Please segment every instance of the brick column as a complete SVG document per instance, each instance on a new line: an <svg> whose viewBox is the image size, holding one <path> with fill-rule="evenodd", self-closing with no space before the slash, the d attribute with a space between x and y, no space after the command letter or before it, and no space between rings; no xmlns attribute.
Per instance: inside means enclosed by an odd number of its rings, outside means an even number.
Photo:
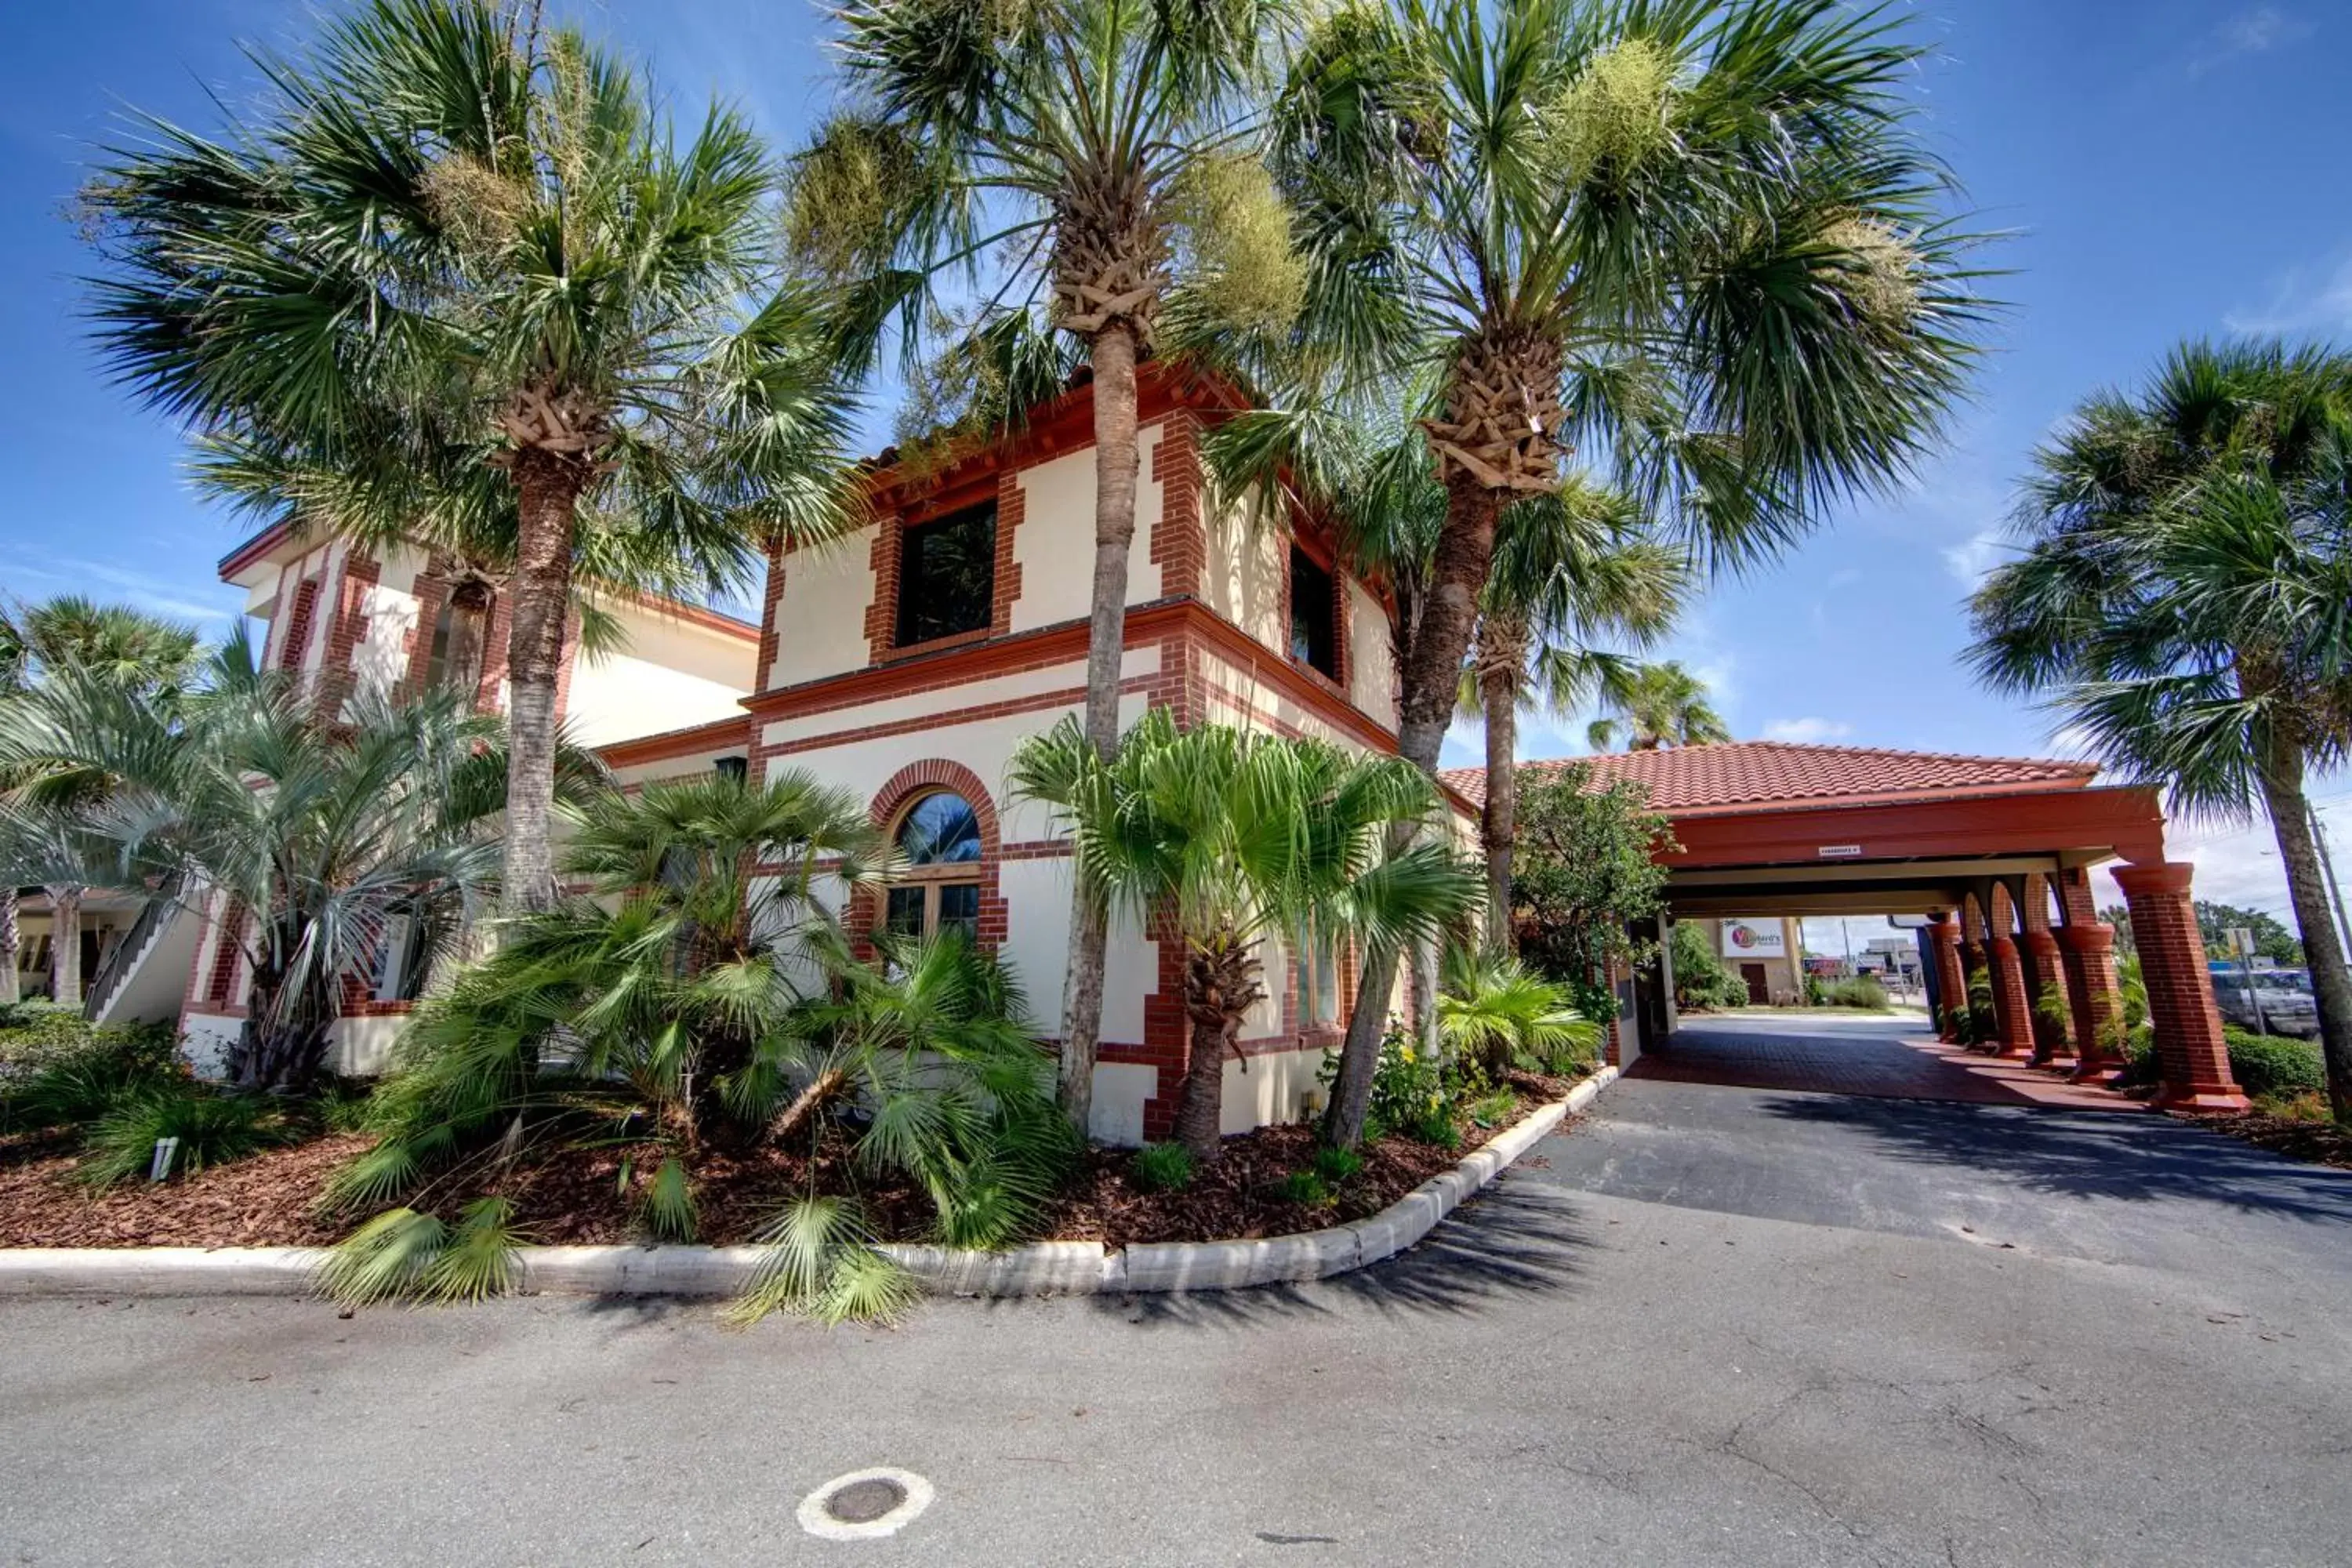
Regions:
<svg viewBox="0 0 2352 1568"><path fill-rule="evenodd" d="M2073 1066L2071 1042L2071 1003L2063 973L2060 944L2054 934L2046 929L2029 929L2022 937L2031 970L2031 994L2034 1005L2030 1023L2034 1042L2033 1063L2038 1066ZM2053 1018L2044 1016L2040 1005L2044 991L2054 987L2069 1010L2065 1015Z"/></svg>
<svg viewBox="0 0 2352 1568"><path fill-rule="evenodd" d="M2034 1051L2030 1003L2015 938L2003 934L1991 936L1988 945L2001 1057L2030 1058Z"/></svg>
<svg viewBox="0 0 2352 1568"><path fill-rule="evenodd" d="M2123 1016L2113 961L2114 928L2094 921L2084 924L2067 924L2058 933L2075 1035L2076 1065L2073 1075L2077 1080L2105 1077L2122 1065Z"/></svg>
<svg viewBox="0 0 2352 1568"><path fill-rule="evenodd" d="M1959 955L1959 931L1956 921L1948 916L1927 929L1932 944L1942 1016L1937 1021L1939 1038L1948 1043L1958 1043L1959 1032L1954 1020L1958 1013L1967 1008L1967 984Z"/></svg>
<svg viewBox="0 0 2352 1568"><path fill-rule="evenodd" d="M1973 1015L1970 993L1976 979L1986 971L1986 957L1981 931L1971 929L1964 921L1958 950L1958 958L1961 973L1960 1007ZM1969 1047L1976 1048L1984 1043L1980 1038Z"/></svg>
<svg viewBox="0 0 2352 1568"><path fill-rule="evenodd" d="M2191 901L2192 866L2184 862L2118 867L2114 876L2126 895L2148 1000L2162 1078L2156 1103L2164 1107L2220 1111L2243 1111L2249 1103L2233 1080Z"/></svg>

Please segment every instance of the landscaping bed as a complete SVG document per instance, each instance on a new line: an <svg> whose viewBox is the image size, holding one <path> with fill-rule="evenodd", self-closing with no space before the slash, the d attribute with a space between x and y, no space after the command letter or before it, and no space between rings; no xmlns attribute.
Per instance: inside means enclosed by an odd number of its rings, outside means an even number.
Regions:
<svg viewBox="0 0 2352 1568"><path fill-rule="evenodd" d="M1100 1241L1114 1249L1139 1243L1252 1238L1318 1229L1376 1214L1537 1108L1563 1098L1576 1079L1513 1073L1516 1110L1488 1127L1457 1117L1458 1148L1392 1134L1366 1143L1361 1170L1328 1184L1322 1202L1301 1202L1284 1192L1285 1178L1314 1167L1315 1132L1311 1125L1271 1127L1224 1141L1220 1155L1181 1191L1153 1191L1135 1176L1136 1152L1092 1149L1064 1191L1045 1205L1039 1238ZM328 1133L161 1184L136 1182L98 1190L75 1178L81 1159L53 1139L0 1139L0 1247L83 1247L324 1246L341 1238L362 1216L321 1215L318 1199L333 1172L370 1145L367 1134ZM542 1245L643 1242L635 1186L658 1156L653 1146L578 1151L517 1168L501 1185L530 1240ZM720 1246L751 1241L786 1199L810 1190L809 1157L769 1147L700 1155L696 1196L702 1240ZM856 1186L881 1239L923 1240L933 1211L914 1185L863 1180ZM817 1189L845 1191L846 1148L820 1152Z"/></svg>
<svg viewBox="0 0 2352 1568"><path fill-rule="evenodd" d="M2206 1115L2190 1112L2172 1112L2177 1119L2249 1142L2293 1159L2352 1170L2352 1129L2327 1119L2322 1110L2316 1114L2278 1114L2259 1099L2253 1110L2240 1116Z"/></svg>

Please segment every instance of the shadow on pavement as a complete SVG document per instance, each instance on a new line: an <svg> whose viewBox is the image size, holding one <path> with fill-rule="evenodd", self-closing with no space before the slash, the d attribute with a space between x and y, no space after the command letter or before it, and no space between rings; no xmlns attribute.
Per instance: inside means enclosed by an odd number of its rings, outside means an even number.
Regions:
<svg viewBox="0 0 2352 1568"><path fill-rule="evenodd" d="M1788 1121L1851 1129L1868 1134L1892 1157L1909 1162L1999 1174L2033 1191L2131 1200L2185 1200L2215 1205L2247 1213L2272 1213L2310 1222L2352 1225L2352 1173L2300 1163L2221 1134L2154 1115L2125 1117L2104 1111L2085 1112L1805 1094L1766 1100L1763 1113Z"/></svg>
<svg viewBox="0 0 2352 1568"><path fill-rule="evenodd" d="M1355 1272L1307 1285L1280 1285L1219 1292L1111 1296L1092 1299L1097 1310L1147 1326L1260 1328L1331 1312L1346 1302L1362 1303L1391 1315L1454 1315L1481 1312L1508 1298L1551 1294L1571 1289L1591 1237L1573 1200L1559 1191L1506 1181L1486 1190L1407 1252Z"/></svg>

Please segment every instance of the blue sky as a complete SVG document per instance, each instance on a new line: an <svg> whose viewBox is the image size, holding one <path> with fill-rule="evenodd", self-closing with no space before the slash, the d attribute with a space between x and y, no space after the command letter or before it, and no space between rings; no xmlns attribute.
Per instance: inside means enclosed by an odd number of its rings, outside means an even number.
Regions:
<svg viewBox="0 0 2352 1568"><path fill-rule="evenodd" d="M2000 546L2007 495L2034 442L2091 388L2138 375L2179 336L2245 331L2352 335L2352 223L2341 161L2352 140L2352 16L2325 0L1924 0L1917 24L1941 48L1917 82L1927 132L1959 174L1982 226L2015 232L1989 255L2010 310L1945 452L1902 493L1854 506L1774 566L1716 586L1667 652L1706 674L1736 734L2005 754L2049 750L2044 718L1979 693L1955 660L1965 636L1959 600ZM0 525L0 591L27 598L79 590L220 623L237 607L212 568L239 533L235 519L198 504L181 482L177 436L106 382L75 321L85 255L64 212L91 144L116 133L122 104L207 124L210 90L236 102L254 89L236 41L286 44L301 35L310 9L293 0L118 0L110 5L16 7L0 87L0 428L8 460ZM793 141L825 100L814 7L785 0L552 0L551 7L646 55L674 102L689 110L715 91L748 109L780 143ZM2285 909L2269 835L2181 826L2177 849L2197 856L2206 894ZM1526 726L1527 755L1580 751L1580 723ZM2331 781L2339 842L2352 846L2352 786ZM1452 743L1460 762L1475 758L1472 733Z"/></svg>

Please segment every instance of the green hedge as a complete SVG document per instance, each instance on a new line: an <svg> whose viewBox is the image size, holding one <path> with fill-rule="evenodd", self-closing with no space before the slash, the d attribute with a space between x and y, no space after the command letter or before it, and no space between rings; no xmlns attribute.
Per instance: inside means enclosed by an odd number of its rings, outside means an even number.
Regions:
<svg viewBox="0 0 2352 1568"><path fill-rule="evenodd" d="M2226 1025L2223 1031L2231 1073L2240 1088L2250 1096L2293 1096L2322 1090L2325 1082L2321 1054L2316 1044L2286 1037L2261 1036ZM2131 1030L2128 1046L2128 1066L2123 1081L2134 1084L2155 1083L2160 1076L2152 1026L2145 1023Z"/></svg>

